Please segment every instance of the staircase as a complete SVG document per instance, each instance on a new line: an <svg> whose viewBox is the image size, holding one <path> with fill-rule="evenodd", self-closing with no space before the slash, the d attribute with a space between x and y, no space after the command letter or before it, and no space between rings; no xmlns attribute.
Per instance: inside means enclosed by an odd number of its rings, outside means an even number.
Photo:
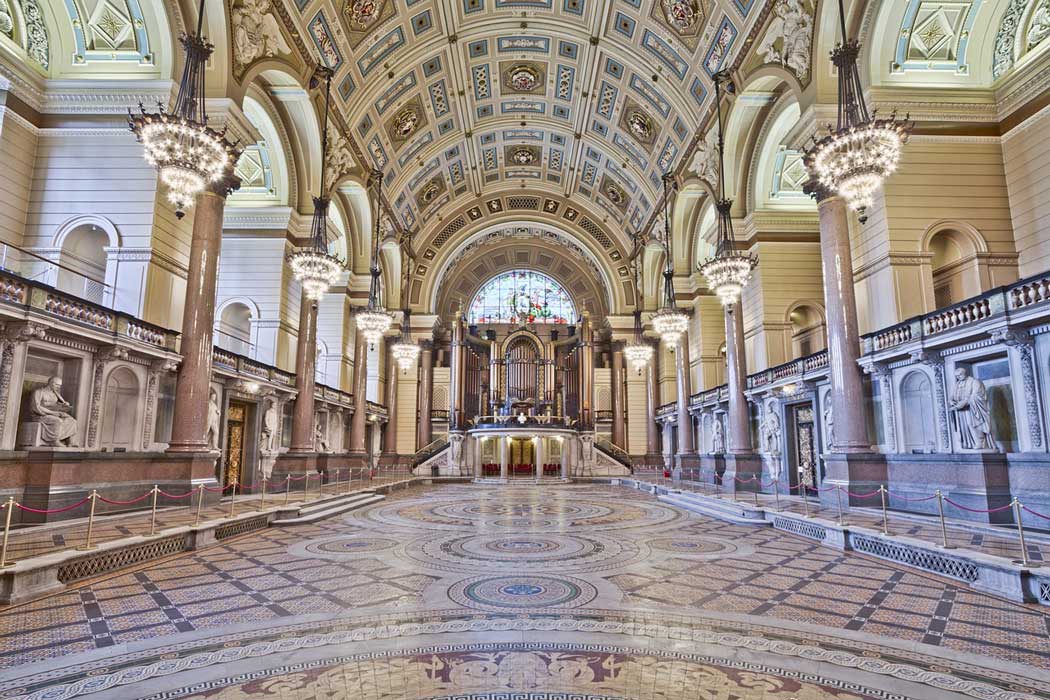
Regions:
<svg viewBox="0 0 1050 700"><path fill-rule="evenodd" d="M681 491L659 487L654 491L660 500L693 512L736 524L762 526L768 526L772 523L765 520L764 510L755 508L741 501L734 501L730 495L726 495L718 499L686 491Z"/></svg>
<svg viewBox="0 0 1050 700"><path fill-rule="evenodd" d="M330 497L306 504L299 508L298 513L288 518L280 518L273 521L272 526L285 526L309 524L337 515L370 505L385 499L385 496L378 494L373 491L362 491L346 495Z"/></svg>
<svg viewBox="0 0 1050 700"><path fill-rule="evenodd" d="M628 453L607 440L599 438L594 443L596 448L603 454L628 469L630 473L634 473L634 468L633 461Z"/></svg>

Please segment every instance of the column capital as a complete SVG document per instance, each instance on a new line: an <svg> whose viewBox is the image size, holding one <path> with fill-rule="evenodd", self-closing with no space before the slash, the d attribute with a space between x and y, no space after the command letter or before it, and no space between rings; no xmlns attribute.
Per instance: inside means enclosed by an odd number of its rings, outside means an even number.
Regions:
<svg viewBox="0 0 1050 700"><path fill-rule="evenodd" d="M1019 329L1001 328L990 331L990 336L993 341L1001 343L1009 347L1024 345L1029 345L1033 342L1033 338L1029 332Z"/></svg>

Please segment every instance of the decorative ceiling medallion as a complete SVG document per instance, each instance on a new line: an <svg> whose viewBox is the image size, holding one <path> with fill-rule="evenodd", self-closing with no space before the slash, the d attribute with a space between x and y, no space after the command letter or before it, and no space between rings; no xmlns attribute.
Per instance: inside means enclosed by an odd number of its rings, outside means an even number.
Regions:
<svg viewBox="0 0 1050 700"><path fill-rule="evenodd" d="M599 190L604 197L621 212L625 212L629 202L629 196L625 191L621 185L616 182L607 175L603 175L600 183Z"/></svg>
<svg viewBox="0 0 1050 700"><path fill-rule="evenodd" d="M641 105L628 97L620 114L619 126L637 142L648 149L655 144L658 128L652 119Z"/></svg>
<svg viewBox="0 0 1050 700"><path fill-rule="evenodd" d="M537 167L541 165L541 161L542 153L540 148L536 146L522 145L506 146L504 157L508 166L533 166Z"/></svg>
<svg viewBox="0 0 1050 700"><path fill-rule="evenodd" d="M387 19L396 14L394 3L389 0L344 0L341 4L340 16L347 32L347 39L352 48L356 48L368 35Z"/></svg>
<svg viewBox="0 0 1050 700"><path fill-rule="evenodd" d="M447 188L444 178L439 175L427 181L420 189L416 197L418 207L422 210L433 204L446 192Z"/></svg>
<svg viewBox="0 0 1050 700"><path fill-rule="evenodd" d="M501 66L501 77L502 89L504 93L530 94L544 93L546 74L546 68L544 64L535 62L503 62Z"/></svg>
<svg viewBox="0 0 1050 700"><path fill-rule="evenodd" d="M386 127L387 134L395 149L401 146L417 133L426 123L426 115L421 99L417 95L395 111L394 116L387 122Z"/></svg>
<svg viewBox="0 0 1050 700"><path fill-rule="evenodd" d="M707 22L713 8L713 0L660 0L652 3L650 14L652 18L672 31L691 51L695 51Z"/></svg>

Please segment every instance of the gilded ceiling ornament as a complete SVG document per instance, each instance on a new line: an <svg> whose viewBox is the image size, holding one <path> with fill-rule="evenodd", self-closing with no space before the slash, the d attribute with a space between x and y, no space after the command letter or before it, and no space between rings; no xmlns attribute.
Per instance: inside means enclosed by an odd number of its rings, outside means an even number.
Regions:
<svg viewBox="0 0 1050 700"><path fill-rule="evenodd" d="M619 206L623 204L626 200L626 196L622 189L610 182L605 189L605 193L611 202Z"/></svg>
<svg viewBox="0 0 1050 700"><path fill-rule="evenodd" d="M345 16L353 28L358 29L368 28L379 16L383 6L384 0L347 0L343 11Z"/></svg>
<svg viewBox="0 0 1050 700"><path fill-rule="evenodd" d="M430 203L434 201L440 192L440 186L435 182L431 180L423 189L420 196L422 201L426 203Z"/></svg>
<svg viewBox="0 0 1050 700"><path fill-rule="evenodd" d="M648 116L639 111L634 111L628 116L627 121L628 126L631 131L639 140L648 141L653 136L653 126L651 121Z"/></svg>
<svg viewBox="0 0 1050 700"><path fill-rule="evenodd" d="M533 163L535 159L535 155L531 149L524 147L513 150L512 157L515 164L520 165L529 165Z"/></svg>
<svg viewBox="0 0 1050 700"><path fill-rule="evenodd" d="M539 82L539 78L536 71L530 67L525 65L513 68L510 73L510 80L512 89L519 92L530 92L536 88Z"/></svg>
<svg viewBox="0 0 1050 700"><path fill-rule="evenodd" d="M402 139L409 137L418 128L420 121L420 115L413 107L406 107L399 112L394 119L393 128L395 134Z"/></svg>
<svg viewBox="0 0 1050 700"><path fill-rule="evenodd" d="M694 0L661 0L660 4L667 22L680 30L688 30L696 23L699 16L699 8Z"/></svg>

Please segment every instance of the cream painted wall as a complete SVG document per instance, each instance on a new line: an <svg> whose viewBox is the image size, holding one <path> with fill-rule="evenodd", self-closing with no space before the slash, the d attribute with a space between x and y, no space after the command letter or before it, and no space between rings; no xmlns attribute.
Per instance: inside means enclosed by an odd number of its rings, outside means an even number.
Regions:
<svg viewBox="0 0 1050 700"><path fill-rule="evenodd" d="M861 226L852 218L853 259L857 292L860 333L867 333L935 309L928 251L923 250L924 235L939 224L952 221L971 226L979 232L991 253L1006 257L1006 272L1001 268L988 276L1000 283L1013 274L1009 257L1015 250L1002 148L998 137L914 136L904 149L899 169L886 183L869 215L867 223Z"/></svg>
<svg viewBox="0 0 1050 700"><path fill-rule="evenodd" d="M250 301L258 308L258 316L252 319L253 327L263 322L261 328L253 334L256 343L255 356L260 362L275 364L277 357L277 337L280 331L279 324L283 298L282 288L284 260L286 242L284 236L250 237L233 234L224 236L220 255L216 297L218 318L219 309L232 300ZM294 354L292 364L276 364L285 371L294 371Z"/></svg>
<svg viewBox="0 0 1050 700"><path fill-rule="evenodd" d="M344 375L342 371L343 359L344 333L348 327L347 318L348 306L345 293L340 287L336 292L325 294L318 302L317 336L327 349L327 357L321 359L327 364L325 368L326 382L329 386L348 391L352 388L352 384L342 385Z"/></svg>
<svg viewBox="0 0 1050 700"><path fill-rule="evenodd" d="M1047 165L1050 161L1050 106L1044 108L1003 136L1003 152L1015 242L1019 258L1019 276L1024 277L1050 270L1050 180L1047 176Z"/></svg>
<svg viewBox="0 0 1050 700"><path fill-rule="evenodd" d="M417 405L418 377L418 366L405 372L399 370L396 374L397 388L397 408L395 425L397 432L397 449L399 454L413 454L416 449Z"/></svg>
<svg viewBox="0 0 1050 700"><path fill-rule="evenodd" d="M720 349L725 341L724 314L723 308L718 299L712 296L699 296L695 304L696 330L696 342L691 359L697 369L697 380L693 387L693 394L721 385L725 382L725 368Z"/></svg>
<svg viewBox="0 0 1050 700"><path fill-rule="evenodd" d="M30 204L31 188L37 145L37 133L34 127L7 109L0 111L0 161L4 164L0 171L0 240L22 246L22 242Z"/></svg>
<svg viewBox="0 0 1050 700"><path fill-rule="evenodd" d="M627 427L626 432L627 442L626 449L632 455L645 455L647 445L647 422L648 421L646 371L639 373L630 368L629 362L626 371L626 395Z"/></svg>

